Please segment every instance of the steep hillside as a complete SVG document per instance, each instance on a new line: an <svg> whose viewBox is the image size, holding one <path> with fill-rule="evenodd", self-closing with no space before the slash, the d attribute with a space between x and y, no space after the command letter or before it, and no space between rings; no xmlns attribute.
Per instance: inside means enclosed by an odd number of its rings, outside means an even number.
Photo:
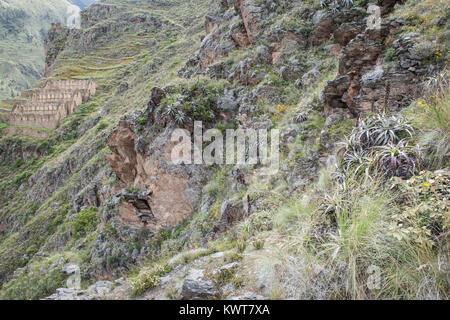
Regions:
<svg viewBox="0 0 450 320"><path fill-rule="evenodd" d="M97 90L55 129L48 129L44 138L29 133L43 129L32 126L25 128L1 121L0 154L0 299L217 299L448 299L449 165L450 111L448 67L450 56L450 7L447 0L378 0L375 6L368 1L222 0L105 0L92 5L82 12L81 31L54 27L46 37L46 76L30 92L39 91L51 80L92 80ZM171 139L180 127L186 135L197 133L196 121L201 121L204 129L215 129L216 136L230 129L268 130L273 151L279 129L279 165L267 170L271 163L175 163L168 158L179 139ZM251 144L244 145L245 159L251 159Z"/></svg>
<svg viewBox="0 0 450 320"><path fill-rule="evenodd" d="M43 44L47 33L50 28L51 23L60 23L65 25L69 17L74 10L69 10L72 2L68 0L33 0L29 1L15 0L1 0L0 6L0 99L8 99L16 97L20 95L21 91L29 88L35 84L42 76L44 72L44 51ZM78 1L73 3L82 9L96 1L90 0L88 1Z"/></svg>

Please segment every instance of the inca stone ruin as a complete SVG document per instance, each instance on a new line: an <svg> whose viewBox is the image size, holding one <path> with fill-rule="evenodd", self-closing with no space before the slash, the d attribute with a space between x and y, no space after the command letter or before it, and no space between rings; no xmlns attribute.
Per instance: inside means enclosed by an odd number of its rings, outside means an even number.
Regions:
<svg viewBox="0 0 450 320"><path fill-rule="evenodd" d="M45 84L43 88L25 91L22 95L28 99L25 101L16 102L10 113L4 117L12 127L8 129L9 131L28 135L44 137L50 135L50 132L46 131L33 130L33 128L50 129L55 129L60 126L63 119L73 113L78 111L77 106L86 102L96 91L96 86L94 80L48 80Z"/></svg>

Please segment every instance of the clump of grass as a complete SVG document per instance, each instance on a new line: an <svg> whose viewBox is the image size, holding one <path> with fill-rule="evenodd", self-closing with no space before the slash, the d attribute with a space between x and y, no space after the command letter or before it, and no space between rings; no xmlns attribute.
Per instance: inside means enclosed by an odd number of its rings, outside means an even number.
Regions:
<svg viewBox="0 0 450 320"><path fill-rule="evenodd" d="M254 248L257 250L260 250L264 248L265 240L266 239L261 238L258 238L254 239L252 243Z"/></svg>
<svg viewBox="0 0 450 320"><path fill-rule="evenodd" d="M210 183L206 186L206 193L211 197L216 197L223 196L225 193L227 185L226 178L226 173L224 170L218 169L214 174L212 179Z"/></svg>
<svg viewBox="0 0 450 320"><path fill-rule="evenodd" d="M434 208L442 205L441 198L428 187L424 186L422 178L412 185L422 185L421 190L426 189L432 200L423 207L423 202L418 194L410 194L416 189L398 190L382 178L364 182L347 177L345 185L331 185L326 191L329 195L296 202L280 209L275 215L275 225L278 236L288 249L279 250L279 260L300 259L295 270L285 265L282 274L273 266L278 285L272 286L279 296L297 298L358 299L413 299L429 297L436 298L444 298L448 296L448 286L442 279L444 271L442 265L446 244L439 240L447 231L442 227L436 229L432 226L442 225L438 217L434 218L436 212L420 213L426 208ZM428 181L439 180L435 177L423 178ZM442 190L436 186L432 190ZM423 227L430 228L426 233ZM398 180L402 186L406 183ZM408 201L404 195L409 194Z"/></svg>
<svg viewBox="0 0 450 320"><path fill-rule="evenodd" d="M172 270L172 266L165 264L156 264L149 268L143 268L137 276L132 282L133 290L133 295L138 296L145 294L145 292L159 285L160 281L160 277L164 276Z"/></svg>
<svg viewBox="0 0 450 320"><path fill-rule="evenodd" d="M101 120L98 125L96 129L97 132L99 132L108 127L109 125L107 121L103 120Z"/></svg>
<svg viewBox="0 0 450 320"><path fill-rule="evenodd" d="M98 213L96 209L91 207L91 208L84 210L80 211L76 216L72 224L73 224L74 232L75 237L79 238L85 235L89 232L94 230L97 225L98 219Z"/></svg>
<svg viewBox="0 0 450 320"><path fill-rule="evenodd" d="M432 169L436 169L446 165L449 161L450 139L450 99L448 77L448 71L445 71L428 78L425 87L425 97L421 99L407 111L408 116L411 120L419 129L417 140L423 146L425 153L424 163L425 167Z"/></svg>
<svg viewBox="0 0 450 320"><path fill-rule="evenodd" d="M396 52L395 48L389 47L391 48L387 48L385 54L385 58L386 62L388 62L392 61L396 53Z"/></svg>
<svg viewBox="0 0 450 320"><path fill-rule="evenodd" d="M19 186L24 182L29 179L32 175L32 173L30 171L26 170L14 177L13 182L16 186Z"/></svg>
<svg viewBox="0 0 450 320"><path fill-rule="evenodd" d="M241 238L236 241L236 247L239 252L244 252L247 246L247 244L246 240Z"/></svg>
<svg viewBox="0 0 450 320"><path fill-rule="evenodd" d="M210 248L206 249L199 249L183 254L182 259L183 263L187 264L204 256L214 253L214 249L213 248Z"/></svg>

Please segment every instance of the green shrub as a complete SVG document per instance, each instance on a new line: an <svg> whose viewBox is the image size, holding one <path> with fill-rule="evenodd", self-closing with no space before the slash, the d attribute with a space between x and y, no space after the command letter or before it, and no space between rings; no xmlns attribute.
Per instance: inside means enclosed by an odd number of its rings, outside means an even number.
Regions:
<svg viewBox="0 0 450 320"><path fill-rule="evenodd" d="M107 121L103 120L101 120L98 125L96 129L97 132L99 132L104 129L108 127L109 125L109 123Z"/></svg>
<svg viewBox="0 0 450 320"><path fill-rule="evenodd" d="M437 169L441 168L447 164L449 160L450 148L450 96L448 86L448 73L444 72L434 77L430 77L426 83L426 93L425 98L419 101L410 108L408 115L414 124L419 128L418 143L423 147L424 155L424 167L431 169Z"/></svg>
<svg viewBox="0 0 450 320"><path fill-rule="evenodd" d="M80 237L85 235L89 232L95 230L95 228L98 222L98 213L96 209L97 208L88 208L90 209L80 211L76 216L76 217L73 222L74 233L75 237Z"/></svg>
<svg viewBox="0 0 450 320"><path fill-rule="evenodd" d="M25 181L29 179L32 175L32 173L26 170L27 171L24 171L20 174L14 177L13 182L15 185L19 186Z"/></svg>
<svg viewBox="0 0 450 320"><path fill-rule="evenodd" d="M143 295L147 291L159 285L160 281L160 277L161 277L168 273L172 270L172 267L169 265L156 264L150 268L145 268L140 272L136 278L132 283L133 287L133 295Z"/></svg>
<svg viewBox="0 0 450 320"><path fill-rule="evenodd" d="M340 166L345 174L350 174L354 177L368 176L378 173L382 173L389 177L394 176L409 177L415 172L421 157L419 150L408 147L408 140L413 137L414 130L405 118L401 116L387 116L383 114L378 114L369 117L361 121L358 127L354 128L350 136L342 143L338 153L342 155Z"/></svg>
<svg viewBox="0 0 450 320"><path fill-rule="evenodd" d="M392 61L396 53L396 50L394 48L390 47L391 48L387 48L385 54L385 58L386 62L388 62Z"/></svg>
<svg viewBox="0 0 450 320"><path fill-rule="evenodd" d="M35 274L29 274L25 273L21 275L16 279L14 279L4 284L0 293L0 300L35 300L44 298L54 293L56 289L64 286L65 277L59 269L54 269L41 275L39 273Z"/></svg>
<svg viewBox="0 0 450 320"><path fill-rule="evenodd" d="M415 149L410 147L406 141L402 140L395 144L391 144L378 147L376 151L374 162L375 166L379 172L385 172L389 177L393 176L409 178L414 174L418 165L419 157L419 152Z"/></svg>
<svg viewBox="0 0 450 320"><path fill-rule="evenodd" d="M51 145L48 139L45 140L38 145L37 150L39 152L43 152L50 151L51 147Z"/></svg>
<svg viewBox="0 0 450 320"><path fill-rule="evenodd" d="M263 249L265 243L265 239L261 238L256 238L252 243L254 247L256 250L260 250Z"/></svg>
<svg viewBox="0 0 450 320"><path fill-rule="evenodd" d="M138 187L126 187L125 190L127 193L136 194L140 192L138 191L142 190Z"/></svg>
<svg viewBox="0 0 450 320"><path fill-rule="evenodd" d="M138 123L143 126L144 125L147 123L148 119L146 116L142 116L138 118Z"/></svg>
<svg viewBox="0 0 450 320"><path fill-rule="evenodd" d="M214 174L211 181L206 187L206 193L211 197L224 197L226 194L226 189L227 185L226 180L226 174L225 170L219 169L214 173Z"/></svg>
<svg viewBox="0 0 450 320"><path fill-rule="evenodd" d="M18 158L20 159L17 159L15 163L13 165L14 168L19 168L24 165L24 160L22 158Z"/></svg>

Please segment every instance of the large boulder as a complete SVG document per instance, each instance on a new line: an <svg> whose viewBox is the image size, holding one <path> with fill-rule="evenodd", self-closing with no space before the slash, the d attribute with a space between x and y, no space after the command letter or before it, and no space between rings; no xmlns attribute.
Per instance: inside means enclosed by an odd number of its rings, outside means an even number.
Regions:
<svg viewBox="0 0 450 320"><path fill-rule="evenodd" d="M239 13L242 18L248 38L250 43L254 43L256 36L258 33L258 28L263 18L263 8L257 5L257 2L254 0L235 0L235 10Z"/></svg>
<svg viewBox="0 0 450 320"><path fill-rule="evenodd" d="M189 273L185 280L183 284L181 293L182 299L187 300L204 300L213 298L218 296L218 291L214 284L211 280L204 279L204 271L197 269L192 269Z"/></svg>

